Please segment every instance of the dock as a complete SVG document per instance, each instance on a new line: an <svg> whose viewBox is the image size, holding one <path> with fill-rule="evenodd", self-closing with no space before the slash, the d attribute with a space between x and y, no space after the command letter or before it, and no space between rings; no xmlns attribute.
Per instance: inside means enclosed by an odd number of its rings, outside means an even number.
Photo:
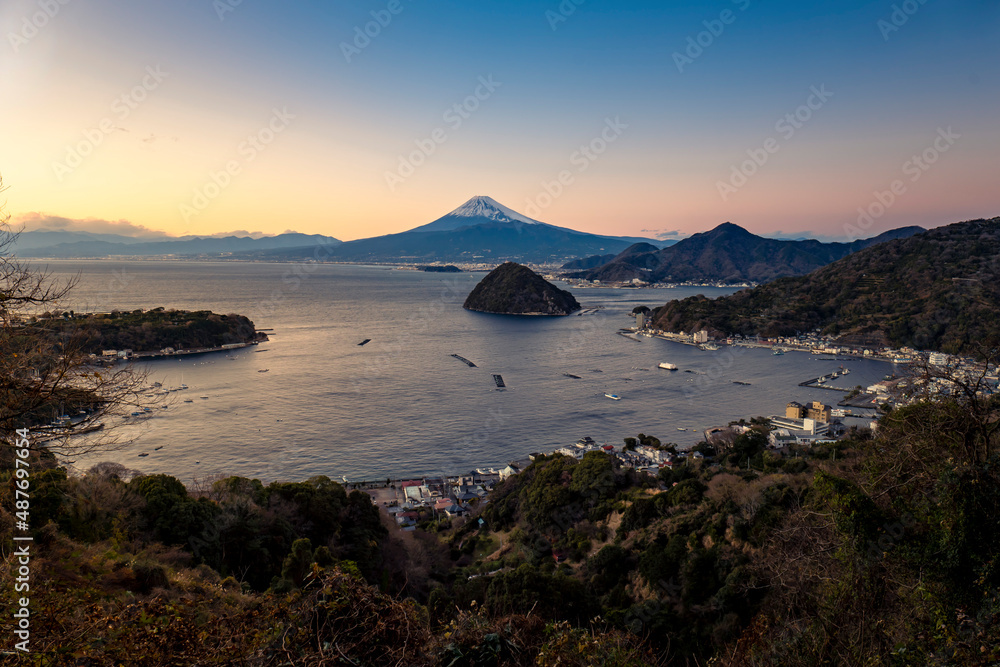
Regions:
<svg viewBox="0 0 1000 667"><path fill-rule="evenodd" d="M837 387L825 384L826 382L846 375L850 373L849 368L842 371L838 371L830 374L815 378L799 383L799 386L806 387L824 389L846 393L850 393L855 388L847 388Z"/></svg>
<svg viewBox="0 0 1000 667"><path fill-rule="evenodd" d="M451 356L468 365L469 367L476 368L476 364L469 360L457 354L453 354L449 356Z"/></svg>
<svg viewBox="0 0 1000 667"><path fill-rule="evenodd" d="M506 386L503 379L501 375L497 374L493 374L493 378L498 389L499 388L505 388Z"/></svg>

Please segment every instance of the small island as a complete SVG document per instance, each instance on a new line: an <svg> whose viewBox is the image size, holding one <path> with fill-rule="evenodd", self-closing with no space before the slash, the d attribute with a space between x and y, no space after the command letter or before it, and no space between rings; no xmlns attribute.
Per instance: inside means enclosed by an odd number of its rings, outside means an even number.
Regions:
<svg viewBox="0 0 1000 667"><path fill-rule="evenodd" d="M424 272L441 273L459 273L464 271L462 269L454 265L429 265L417 267L419 270Z"/></svg>
<svg viewBox="0 0 1000 667"><path fill-rule="evenodd" d="M498 314L548 316L565 316L581 309L580 305L571 293L556 287L528 268L513 262L505 262L490 273L471 291L464 304L465 309L480 312Z"/></svg>
<svg viewBox="0 0 1000 667"><path fill-rule="evenodd" d="M84 314L67 311L48 312L28 318L24 323L24 329L52 340L72 341L74 348L83 352L105 357L148 358L233 349L268 340L266 333L257 330L250 318L237 314L217 314L210 311L184 311L160 307L149 310L120 311Z"/></svg>

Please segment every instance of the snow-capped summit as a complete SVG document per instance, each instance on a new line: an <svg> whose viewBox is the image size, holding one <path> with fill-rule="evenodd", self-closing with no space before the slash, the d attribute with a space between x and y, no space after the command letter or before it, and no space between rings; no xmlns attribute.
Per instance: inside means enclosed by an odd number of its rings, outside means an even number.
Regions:
<svg viewBox="0 0 1000 667"><path fill-rule="evenodd" d="M409 231L419 232L448 231L476 225L503 223L538 225L548 225L539 221L532 219L504 206L488 196L475 196L448 214L432 222Z"/></svg>

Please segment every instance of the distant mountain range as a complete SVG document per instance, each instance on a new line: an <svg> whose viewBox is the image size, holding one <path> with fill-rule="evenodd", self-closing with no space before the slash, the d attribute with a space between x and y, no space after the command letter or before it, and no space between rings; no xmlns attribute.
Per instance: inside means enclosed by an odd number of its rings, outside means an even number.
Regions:
<svg viewBox="0 0 1000 667"><path fill-rule="evenodd" d="M671 331L707 329L718 334L781 336L821 329L825 334L841 336L844 341L870 345L911 346L918 349L962 353L970 352L977 343L1000 344L1000 218L957 223L868 247L803 276L778 279L768 284L714 300L699 296L671 302L653 312L654 326Z"/></svg>
<svg viewBox="0 0 1000 667"><path fill-rule="evenodd" d="M601 253L618 253L638 241L653 241L648 239L596 235L543 223L520 214L485 196L476 196L443 217L405 232L343 243L325 254L332 261L377 262L403 261L417 263L436 262L493 263L512 261L538 263L562 263L568 259ZM260 252L260 258L291 260L312 257L312 249Z"/></svg>
<svg viewBox="0 0 1000 667"><path fill-rule="evenodd" d="M280 261L310 260L317 257L317 247L323 247L319 257L326 261L431 263L438 262L495 263L512 260L536 263L561 263L571 259L601 253L615 255L638 241L647 242L652 239L596 235L544 223L520 214L485 196L473 198L445 216L405 232L341 243L333 237L292 233L260 238L237 236L224 237L142 238L82 232L42 231L21 233L14 250L21 257L87 258L114 256L197 256Z"/></svg>
<svg viewBox="0 0 1000 667"><path fill-rule="evenodd" d="M258 238L233 236L225 237L167 237L148 239L109 234L94 234L86 232L36 231L20 233L13 250L20 257L70 258L87 258L117 256L191 256L205 255L220 256L285 248L324 245L328 246L341 244L339 240L327 236L290 233Z"/></svg>
<svg viewBox="0 0 1000 667"><path fill-rule="evenodd" d="M906 227L889 231L874 238L847 243L825 243L814 240L780 240L760 237L732 223L725 223L707 232L696 234L664 249L645 243L635 244L600 266L566 273L568 277L606 282L630 281L637 278L649 282L717 282L735 284L748 282L762 283L786 276L803 275L864 248L896 238L905 238L924 231L922 227ZM599 258L588 258L582 262L587 263ZM570 264L563 268L576 268Z"/></svg>

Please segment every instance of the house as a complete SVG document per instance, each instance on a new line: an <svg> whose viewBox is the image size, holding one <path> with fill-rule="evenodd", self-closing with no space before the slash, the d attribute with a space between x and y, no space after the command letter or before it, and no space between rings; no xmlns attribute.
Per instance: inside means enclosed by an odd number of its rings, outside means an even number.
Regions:
<svg viewBox="0 0 1000 667"><path fill-rule="evenodd" d="M452 504L443 511L450 517L455 517L464 516L468 514L468 510L458 505Z"/></svg>

